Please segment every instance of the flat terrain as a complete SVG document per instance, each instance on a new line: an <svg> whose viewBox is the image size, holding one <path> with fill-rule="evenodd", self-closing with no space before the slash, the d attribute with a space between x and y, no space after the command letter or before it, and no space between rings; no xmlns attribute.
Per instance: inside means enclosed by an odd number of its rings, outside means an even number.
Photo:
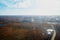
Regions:
<svg viewBox="0 0 60 40"><path fill-rule="evenodd" d="M53 33L50 34L50 36L48 35L47 29L54 29L51 27L51 24L48 24L48 21L44 21L44 18L43 21L41 19L39 23L39 20L38 21L32 21L32 22L30 21L31 18L30 19L28 18L27 20L24 20L23 16L22 18L19 18L17 17L16 19L13 19L13 18L4 18L2 19L2 17L0 18L0 40L50 40L52 36ZM56 31L58 33L56 34L55 40L60 40L60 23L53 25ZM22 21L23 19L24 21ZM25 18L26 19L26 18ZM19 20L20 19L20 20ZM29 20L28 19L29 19Z"/></svg>

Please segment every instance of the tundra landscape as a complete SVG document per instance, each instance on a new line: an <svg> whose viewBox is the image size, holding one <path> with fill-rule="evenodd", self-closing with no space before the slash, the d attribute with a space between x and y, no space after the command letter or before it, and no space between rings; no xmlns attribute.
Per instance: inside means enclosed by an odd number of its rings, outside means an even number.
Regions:
<svg viewBox="0 0 60 40"><path fill-rule="evenodd" d="M53 30L57 31L56 32L54 39L55 40L60 40L60 16L0 16L0 40L51 40L54 34L54 31ZM53 24L53 28L52 26ZM47 31L48 30L50 31Z"/></svg>

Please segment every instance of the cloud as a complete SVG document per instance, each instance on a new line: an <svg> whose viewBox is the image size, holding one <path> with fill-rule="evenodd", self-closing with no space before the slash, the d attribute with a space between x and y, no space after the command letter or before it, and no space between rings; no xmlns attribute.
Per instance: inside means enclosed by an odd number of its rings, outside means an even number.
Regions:
<svg viewBox="0 0 60 40"><path fill-rule="evenodd" d="M1 6L0 4L1 7L5 7L5 5L9 8L29 8L32 4L32 0L1 0L0 2Z"/></svg>
<svg viewBox="0 0 60 40"><path fill-rule="evenodd" d="M25 0L24 2L21 2L21 1L16 1L16 0L12 2L15 2L15 4L13 3L10 4L10 3L8 3L5 1L3 3L8 6L7 7L12 8L12 9L2 10L2 11L0 11L0 15L60 15L60 8L59 5L60 3L59 3L60 1L56 1L56 0L32 0L32 1L31 0ZM28 9L25 9L25 8L28 8ZM32 9L30 7L32 7ZM4 11L3 13L2 11ZM13 9L13 8L15 8ZM33 2L32 1L33 1ZM15 9L16 8L16 9ZM30 9L29 9L30 8Z"/></svg>

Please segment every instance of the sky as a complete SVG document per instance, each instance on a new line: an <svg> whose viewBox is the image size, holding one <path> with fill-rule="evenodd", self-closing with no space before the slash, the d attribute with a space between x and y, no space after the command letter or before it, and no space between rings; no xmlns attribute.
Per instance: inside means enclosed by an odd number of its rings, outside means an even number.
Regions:
<svg viewBox="0 0 60 40"><path fill-rule="evenodd" d="M0 0L0 15L60 15L60 0Z"/></svg>

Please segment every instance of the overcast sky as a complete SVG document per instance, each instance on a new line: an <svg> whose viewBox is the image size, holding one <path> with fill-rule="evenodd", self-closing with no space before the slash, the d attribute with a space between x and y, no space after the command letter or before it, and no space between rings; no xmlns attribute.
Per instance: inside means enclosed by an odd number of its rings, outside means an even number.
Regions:
<svg viewBox="0 0 60 40"><path fill-rule="evenodd" d="M60 15L60 0L0 0L0 15Z"/></svg>

